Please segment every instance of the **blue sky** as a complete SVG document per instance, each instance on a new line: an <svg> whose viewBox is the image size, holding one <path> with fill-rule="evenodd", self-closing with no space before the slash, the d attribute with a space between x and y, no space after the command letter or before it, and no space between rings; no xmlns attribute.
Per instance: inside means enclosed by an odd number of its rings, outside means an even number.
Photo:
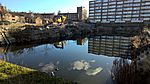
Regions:
<svg viewBox="0 0 150 84"><path fill-rule="evenodd" d="M13 11L17 11L22 12L20 11L29 12L29 10L33 11L34 12L42 12L49 13L47 12L51 13L55 12L56 13L60 10L62 12L76 12L76 7L84 6L85 7L88 9L89 0L0 0L0 3L5 6L8 8L6 9L9 9Z"/></svg>

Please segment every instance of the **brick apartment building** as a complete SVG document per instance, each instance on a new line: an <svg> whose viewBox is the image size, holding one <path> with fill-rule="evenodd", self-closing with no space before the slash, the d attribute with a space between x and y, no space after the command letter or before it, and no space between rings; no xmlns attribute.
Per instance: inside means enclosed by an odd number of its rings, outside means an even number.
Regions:
<svg viewBox="0 0 150 84"><path fill-rule="evenodd" d="M137 23L135 22L142 23L149 23L150 19L150 0L92 0L94 1L89 1L89 18L91 22L109 23Z"/></svg>

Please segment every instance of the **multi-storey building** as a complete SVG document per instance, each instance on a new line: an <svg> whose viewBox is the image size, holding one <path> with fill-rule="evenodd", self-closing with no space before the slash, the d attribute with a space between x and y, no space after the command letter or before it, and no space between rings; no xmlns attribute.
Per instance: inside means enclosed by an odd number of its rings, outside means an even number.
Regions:
<svg viewBox="0 0 150 84"><path fill-rule="evenodd" d="M89 17L91 22L95 22L108 23L126 23L141 22L148 23L150 20L150 0L92 0L94 1L89 1Z"/></svg>

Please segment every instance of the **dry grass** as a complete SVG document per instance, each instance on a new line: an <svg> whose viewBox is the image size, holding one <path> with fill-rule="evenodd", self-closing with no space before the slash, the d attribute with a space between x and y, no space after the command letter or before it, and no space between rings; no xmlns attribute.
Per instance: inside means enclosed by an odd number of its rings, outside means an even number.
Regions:
<svg viewBox="0 0 150 84"><path fill-rule="evenodd" d="M31 24L19 23L11 23L13 24L5 25L0 25L0 27L7 28L16 28L27 25L34 25L35 27L35 24Z"/></svg>

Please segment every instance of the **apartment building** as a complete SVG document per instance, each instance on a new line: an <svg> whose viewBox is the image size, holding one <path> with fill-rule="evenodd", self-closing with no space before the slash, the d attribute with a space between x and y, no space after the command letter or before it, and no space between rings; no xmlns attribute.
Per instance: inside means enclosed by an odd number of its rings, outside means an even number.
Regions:
<svg viewBox="0 0 150 84"><path fill-rule="evenodd" d="M145 23L149 23L150 19L150 0L92 0L94 1L89 1L89 18L91 22L109 23L132 23L136 22Z"/></svg>

